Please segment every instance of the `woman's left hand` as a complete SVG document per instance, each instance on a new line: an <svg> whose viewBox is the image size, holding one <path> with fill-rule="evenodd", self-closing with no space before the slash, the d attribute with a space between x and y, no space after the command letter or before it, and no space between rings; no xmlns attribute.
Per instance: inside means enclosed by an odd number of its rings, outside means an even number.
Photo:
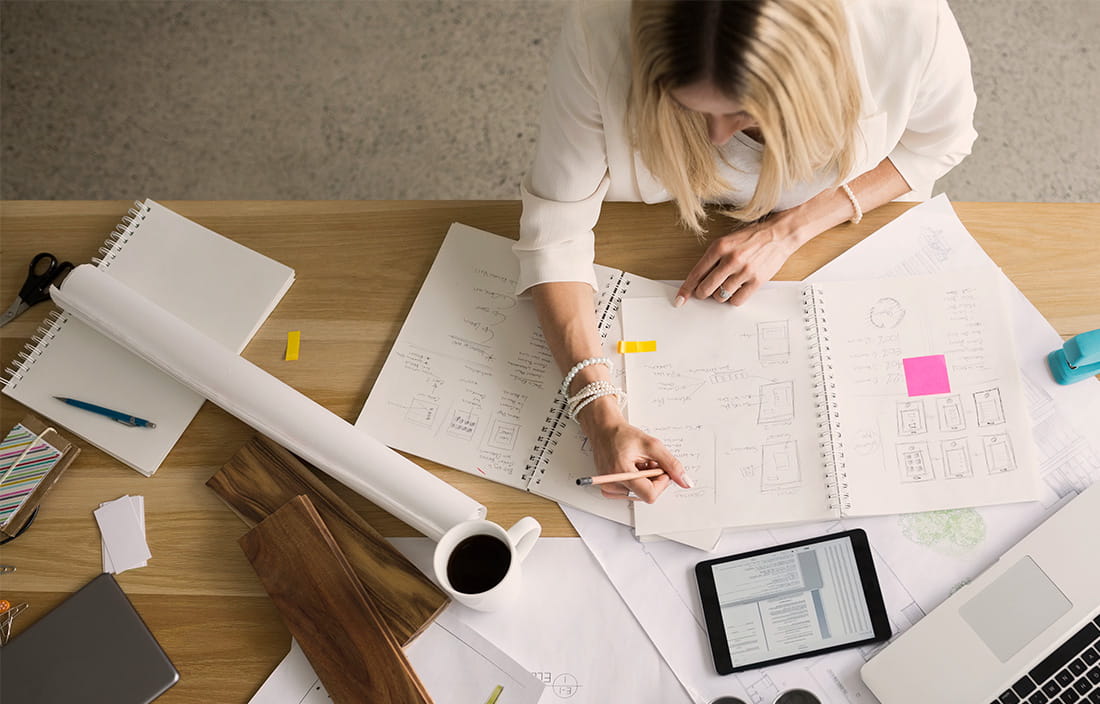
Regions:
<svg viewBox="0 0 1100 704"><path fill-rule="evenodd" d="M677 294L676 305L680 305L690 297L702 299L712 297L719 302L741 305L765 282L771 279L787 259L798 247L796 240L775 218L747 225L711 242L703 256L689 273Z"/></svg>

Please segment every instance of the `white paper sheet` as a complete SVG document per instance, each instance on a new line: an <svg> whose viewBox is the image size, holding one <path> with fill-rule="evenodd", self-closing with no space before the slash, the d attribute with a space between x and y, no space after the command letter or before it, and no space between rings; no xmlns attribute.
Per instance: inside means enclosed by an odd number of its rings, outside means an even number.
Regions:
<svg viewBox="0 0 1100 704"><path fill-rule="evenodd" d="M124 496L117 501L129 500L131 508L135 515L138 523L138 529L144 540L146 534L144 508L144 496ZM109 573L116 574L124 570L116 569L108 551L107 545L104 540L101 547L103 567L103 571ZM144 560L126 569L137 567L143 567L148 566L148 561ZM100 504L101 509L107 502Z"/></svg>
<svg viewBox="0 0 1100 704"><path fill-rule="evenodd" d="M90 265L81 265L69 274L61 289L51 287L51 297L67 311L259 431L278 442L434 540L458 523L485 516L485 507L243 358Z"/></svg>
<svg viewBox="0 0 1100 704"><path fill-rule="evenodd" d="M101 532L103 546L109 559L110 572L119 573L137 567L145 565L151 554L145 539L143 522L136 513L131 497L123 496L116 500L103 504L93 512Z"/></svg>
<svg viewBox="0 0 1100 704"><path fill-rule="evenodd" d="M1010 295L1014 324L1014 339L1039 454L1042 496L1040 502L840 521L724 535L715 552L727 554L836 530L862 526L868 532L893 629L899 633L935 607L960 584L974 577L1057 507L1100 476L1100 452L1085 427L1100 416L1100 386L1092 379L1065 388L1054 383L1045 366L1045 355L1063 340L1014 287ZM709 555L669 542L639 544L628 530L575 509L563 508L650 637L698 703L732 693L752 702L769 702L787 688L804 687L829 704L877 701L859 680L858 669L875 650L857 649L722 678L713 673L690 566ZM960 222L945 197L940 196L907 212L816 273L810 280L927 273L949 268L988 266L990 260Z"/></svg>
<svg viewBox="0 0 1100 704"><path fill-rule="evenodd" d="M481 704L489 699L498 685L501 689L495 704L536 704L544 693L545 686L528 671L475 631L464 624L449 612L443 612L405 649L405 653L417 675L435 704ZM251 699L248 704L320 704L332 701L298 643L292 639L290 651Z"/></svg>
<svg viewBox="0 0 1100 704"><path fill-rule="evenodd" d="M483 635L524 666L548 686L542 704L610 704L641 702L667 704L687 704L689 697L580 539L572 538L540 538L524 563L522 596L510 606L494 613L477 612L455 604L447 612ZM394 538L390 542L422 569L430 563L433 546L421 538ZM602 522L620 527L629 536L631 528L597 517ZM652 611L664 611L665 604L650 604Z"/></svg>

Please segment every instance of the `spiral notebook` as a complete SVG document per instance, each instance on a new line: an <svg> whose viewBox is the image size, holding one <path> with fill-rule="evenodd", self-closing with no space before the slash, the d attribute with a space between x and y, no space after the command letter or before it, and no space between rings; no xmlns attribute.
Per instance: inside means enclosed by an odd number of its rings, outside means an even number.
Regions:
<svg viewBox="0 0 1100 704"><path fill-rule="evenodd" d="M543 338L532 300L515 296L519 265L510 247L515 241L457 223L452 225L356 423L388 446L484 478L550 498L629 525L633 520L627 503L605 500L597 488L577 487L575 479L592 474L594 463L578 425L569 420L558 392L562 377ZM600 287L594 302L607 356L616 360L615 376L623 373L614 349L619 338L618 309L625 296L662 295L665 285L597 264L596 272Z"/></svg>
<svg viewBox="0 0 1100 704"><path fill-rule="evenodd" d="M30 342L5 371L3 392L149 477L156 471L202 405L203 398L66 313L52 312ZM294 281L294 270L216 233L151 200L136 204L101 247L97 267L239 354ZM62 403L53 396L70 397L148 419L157 425L154 429L130 427Z"/></svg>
<svg viewBox="0 0 1100 704"><path fill-rule="evenodd" d="M693 491L671 489L668 499L635 507L635 528L638 535L868 515L926 511L1033 500L1039 497L1038 464L1001 276L992 268L863 281L770 284L744 306L692 305L673 310L665 297L624 300L621 317L627 338L658 340L654 353L626 355L630 420L663 440L678 455L697 484Z"/></svg>

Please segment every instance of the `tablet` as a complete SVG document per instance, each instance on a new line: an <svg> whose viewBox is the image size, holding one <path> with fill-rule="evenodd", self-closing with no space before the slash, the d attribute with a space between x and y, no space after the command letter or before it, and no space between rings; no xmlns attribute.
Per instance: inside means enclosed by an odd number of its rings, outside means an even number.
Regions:
<svg viewBox="0 0 1100 704"><path fill-rule="evenodd" d="M696 576L715 666L718 674L728 674L794 659L889 639L891 632L865 531L857 529L701 562L696 565Z"/></svg>

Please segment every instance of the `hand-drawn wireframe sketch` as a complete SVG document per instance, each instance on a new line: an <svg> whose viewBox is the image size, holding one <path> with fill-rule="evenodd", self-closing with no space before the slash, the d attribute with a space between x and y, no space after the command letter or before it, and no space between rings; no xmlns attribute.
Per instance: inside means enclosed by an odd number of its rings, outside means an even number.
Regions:
<svg viewBox="0 0 1100 704"><path fill-rule="evenodd" d="M789 332L789 321L785 320L761 322L756 324L757 332L758 358L761 363L781 363L785 364L789 362L791 350Z"/></svg>
<svg viewBox="0 0 1100 704"><path fill-rule="evenodd" d="M766 443L762 447L762 470L761 475L762 491L778 490L800 486L802 480L797 449L797 442L793 440Z"/></svg>
<svg viewBox="0 0 1100 704"><path fill-rule="evenodd" d="M520 426L516 423L495 419L485 439L485 444L490 447L500 450L511 451L515 449L516 440L520 430Z"/></svg>
<svg viewBox="0 0 1100 704"><path fill-rule="evenodd" d="M472 440L477 429L479 420L479 416L469 408L461 409L457 408L453 409L445 428L446 434L457 439L468 441Z"/></svg>
<svg viewBox="0 0 1100 704"><path fill-rule="evenodd" d="M902 436L910 436L923 434L927 432L927 424L924 405L922 401L898 401L897 406L897 426L898 434Z"/></svg>
<svg viewBox="0 0 1100 704"><path fill-rule="evenodd" d="M967 438L963 438L941 440L941 449L943 457L944 476L948 479L959 478L968 478L974 476L970 460L969 449Z"/></svg>
<svg viewBox="0 0 1100 704"><path fill-rule="evenodd" d="M982 437L983 446L986 459L988 472L994 474L1014 471L1017 467L1010 439L1006 433Z"/></svg>
<svg viewBox="0 0 1100 704"><path fill-rule="evenodd" d="M898 443L896 447L901 482L908 483L933 480L935 477L927 442L922 441L918 442Z"/></svg>
<svg viewBox="0 0 1100 704"><path fill-rule="evenodd" d="M1005 416L999 388L993 388L973 393L977 415L978 427L986 427L1005 423Z"/></svg>
<svg viewBox="0 0 1100 704"><path fill-rule="evenodd" d="M414 424L429 428L433 427L439 408L438 404L433 398L417 393L406 408L405 419Z"/></svg>
<svg viewBox="0 0 1100 704"><path fill-rule="evenodd" d="M897 327L905 317L906 311L903 305L893 297L885 297L876 301L870 308L868 314L868 320L874 327L882 329L891 329Z"/></svg>
<svg viewBox="0 0 1100 704"><path fill-rule="evenodd" d="M794 420L794 382L789 380L775 383L762 384L759 388L759 403L757 424L783 422Z"/></svg>
<svg viewBox="0 0 1100 704"><path fill-rule="evenodd" d="M965 418L959 395L950 395L952 396L941 397L936 399L936 404L940 430L946 432L965 430Z"/></svg>

